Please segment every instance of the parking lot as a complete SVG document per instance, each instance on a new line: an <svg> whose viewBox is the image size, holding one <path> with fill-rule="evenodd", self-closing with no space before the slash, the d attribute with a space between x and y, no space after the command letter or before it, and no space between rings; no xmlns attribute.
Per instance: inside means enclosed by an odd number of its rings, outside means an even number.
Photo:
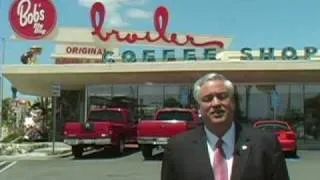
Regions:
<svg viewBox="0 0 320 180"><path fill-rule="evenodd" d="M54 180L58 179L65 180L80 180L84 179L105 180L147 180L160 179L161 159L162 159L161 154L156 155L154 160L144 161L140 151L129 151L125 156L119 157L107 156L101 152L90 153L86 155L81 159L75 159L71 156L67 157L43 160L29 160L9 161L4 164L11 164L11 167L7 168L0 173L0 179L13 180L32 180L40 178L48 180ZM287 162L291 179L294 180L318 180L320 176L319 166L320 160L320 151L299 151L299 158L287 158ZM198 169L202 167L194 167Z"/></svg>

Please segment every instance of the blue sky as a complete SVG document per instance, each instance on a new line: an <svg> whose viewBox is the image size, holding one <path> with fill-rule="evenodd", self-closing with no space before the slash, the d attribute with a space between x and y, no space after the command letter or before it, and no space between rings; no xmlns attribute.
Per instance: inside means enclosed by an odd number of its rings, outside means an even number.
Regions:
<svg viewBox="0 0 320 180"><path fill-rule="evenodd" d="M320 17L320 4L319 0L251 0L146 0L102 0L106 5L109 21L108 27L123 29L150 31L154 31L153 22L153 12L158 6L162 5L168 8L170 15L169 25L167 30L168 32L189 33L197 35L205 34L209 35L226 36L232 37L233 39L230 49L235 50L245 47L257 48L262 47L274 47L279 49L290 46L300 49L306 46L311 46L320 47L320 22L316 20ZM43 52L39 59L39 63L45 64L49 64L53 62L49 55L53 52L54 46L51 42L35 41L8 41L9 37L13 34L8 18L9 9L13 0L0 0L0 37L6 38L5 60L4 64L20 64L20 56L25 52L33 45L39 45L43 47ZM90 27L90 20L89 18L90 4L96 0L53 0L58 14L58 26L69 27ZM9 82L5 81L4 97L11 95ZM1 53L3 50L3 42L1 42Z"/></svg>

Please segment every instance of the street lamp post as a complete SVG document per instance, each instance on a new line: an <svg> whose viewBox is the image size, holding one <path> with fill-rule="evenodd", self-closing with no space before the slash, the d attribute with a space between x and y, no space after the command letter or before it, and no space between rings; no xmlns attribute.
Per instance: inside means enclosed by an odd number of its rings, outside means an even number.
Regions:
<svg viewBox="0 0 320 180"><path fill-rule="evenodd" d="M2 120L3 110L2 112L3 108L3 102L2 104L3 100L3 68L5 56L5 52L6 48L5 39L4 37L1 37L2 50L0 64L0 141L3 137L2 136L3 133L2 132L3 118Z"/></svg>

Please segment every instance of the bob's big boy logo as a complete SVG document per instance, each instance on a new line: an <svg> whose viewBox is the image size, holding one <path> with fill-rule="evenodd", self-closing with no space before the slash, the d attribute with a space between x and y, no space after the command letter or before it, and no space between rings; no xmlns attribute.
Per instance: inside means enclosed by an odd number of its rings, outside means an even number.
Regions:
<svg viewBox="0 0 320 180"><path fill-rule="evenodd" d="M51 0L15 0L11 6L9 14L9 19L11 26L17 35L23 38L31 40L35 40L43 38L50 34L55 28L57 19L57 15L56 10Z"/></svg>

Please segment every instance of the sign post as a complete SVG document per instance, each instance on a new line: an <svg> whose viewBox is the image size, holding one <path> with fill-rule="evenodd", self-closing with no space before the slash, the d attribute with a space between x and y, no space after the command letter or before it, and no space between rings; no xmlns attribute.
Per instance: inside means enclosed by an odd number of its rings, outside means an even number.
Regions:
<svg viewBox="0 0 320 180"><path fill-rule="evenodd" d="M275 90L273 90L271 94L271 102L274 112L273 110L274 120L276 120L277 116L277 111L280 104L280 97L279 93Z"/></svg>
<svg viewBox="0 0 320 180"><path fill-rule="evenodd" d="M2 52L1 53L0 70L0 139L1 141L3 137L2 136L2 131L3 127L2 129L3 121L2 117L3 111L2 113L3 106L2 108L3 104L2 102L3 100L3 81L4 83L3 78L3 68L5 56L6 46L5 38L1 37Z"/></svg>
<svg viewBox="0 0 320 180"><path fill-rule="evenodd" d="M52 139L52 154L56 153L55 152L55 146L56 130L56 115L57 97L60 97L61 93L61 85L59 84L53 84L51 87L52 94L53 112L53 122L52 126L53 124Z"/></svg>

